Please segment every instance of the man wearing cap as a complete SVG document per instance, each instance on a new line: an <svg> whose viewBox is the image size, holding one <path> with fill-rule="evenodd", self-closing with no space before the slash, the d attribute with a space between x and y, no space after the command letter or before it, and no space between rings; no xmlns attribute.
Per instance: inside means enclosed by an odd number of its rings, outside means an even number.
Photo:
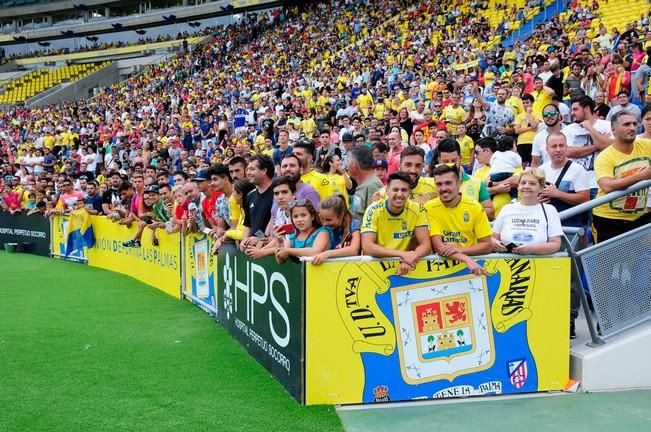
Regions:
<svg viewBox="0 0 651 432"><path fill-rule="evenodd" d="M375 174L386 188L387 179L388 175L387 171L388 167L387 161L383 159L375 159L373 166Z"/></svg>
<svg viewBox="0 0 651 432"><path fill-rule="evenodd" d="M211 173L209 169L203 169L198 172L192 180L192 181L196 183L201 193L201 209L204 222L208 228L215 228L218 226L217 222L214 218L215 208L217 200L222 193L215 190L211 183Z"/></svg>

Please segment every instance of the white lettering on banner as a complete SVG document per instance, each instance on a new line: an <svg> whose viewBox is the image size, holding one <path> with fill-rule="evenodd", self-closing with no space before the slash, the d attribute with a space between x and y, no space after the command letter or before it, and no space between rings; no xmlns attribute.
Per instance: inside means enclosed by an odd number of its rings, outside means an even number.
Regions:
<svg viewBox="0 0 651 432"><path fill-rule="evenodd" d="M266 341L263 337L247 326L248 325L236 317L234 320L235 327L245 335L256 345L263 351L267 353L273 360L284 368L287 372L289 374L291 370L291 364L290 360L270 343Z"/></svg>
<svg viewBox="0 0 651 432"><path fill-rule="evenodd" d="M286 327L286 333L284 337L279 336L273 324L271 310L268 314L269 325L271 333L276 343L282 347L286 347L289 343L290 339L290 335L289 318L287 312L283 309L281 304L275 298L273 289L274 283L278 283L284 287L285 297L288 304L289 302L289 289L288 284L283 275L275 271L271 276L270 281L271 300L272 304L285 323Z"/></svg>
<svg viewBox="0 0 651 432"><path fill-rule="evenodd" d="M246 319L251 325L255 325L255 309L264 306L268 307L268 320L269 330L276 343L283 348L288 346L291 336L289 316L283 305L275 295L274 286L279 285L283 288L285 304L290 302L289 285L284 275L279 272L273 272L269 276L263 266L246 261L244 281L238 278L238 256L233 256L233 284L235 289L234 304L234 309L237 314L241 302L237 300L241 294L245 297L246 311ZM274 311L283 323L287 331L283 332L276 328L273 323ZM230 257L228 255L225 260L229 261Z"/></svg>
<svg viewBox="0 0 651 432"><path fill-rule="evenodd" d="M441 398L460 397L477 395L496 394L502 394L502 383L499 381L490 381L488 382L482 383L476 388L470 385L466 385L450 387L439 391L433 395L433 398Z"/></svg>
<svg viewBox="0 0 651 432"><path fill-rule="evenodd" d="M36 238L46 238L46 233L41 231L35 231L23 229L0 228L0 234L22 236Z"/></svg>
<svg viewBox="0 0 651 432"><path fill-rule="evenodd" d="M238 299L238 294L241 290L246 296L246 317L247 321L251 321L250 317L249 294L249 272L250 264L247 260L246 265L246 282L242 283L237 277L238 273L238 261L237 257L234 257L234 285L235 289L234 304L234 309L237 313L239 304Z"/></svg>
<svg viewBox="0 0 651 432"><path fill-rule="evenodd" d="M251 263L250 271L251 270L250 276L251 288L250 286L251 296L251 304L250 309L251 313L250 320L251 324L255 324L255 302L263 306L267 300L268 296L268 282L266 273L265 269L261 266L255 263ZM255 274L259 274L262 278L264 289L263 294L259 295L255 290L256 284L254 283L255 279Z"/></svg>
<svg viewBox="0 0 651 432"><path fill-rule="evenodd" d="M269 275L263 266L246 260L243 278L239 279L238 265L239 261L238 256L233 256L226 254L224 258L224 299L230 298L233 287L235 291L232 303L235 328L245 335L257 346L268 354L270 358L290 373L291 369L291 361L279 349L288 347L291 337L291 332L289 314L283 305L290 302L289 282L281 272L271 272ZM268 319L269 332L273 338L273 342L267 340L252 328L255 324L255 309L265 308ZM238 308L245 305L247 313L241 313L242 320L237 317ZM257 322L258 328L262 328L265 322ZM230 306L225 305L229 317ZM242 315L246 316L244 323ZM278 317L282 323L278 322Z"/></svg>

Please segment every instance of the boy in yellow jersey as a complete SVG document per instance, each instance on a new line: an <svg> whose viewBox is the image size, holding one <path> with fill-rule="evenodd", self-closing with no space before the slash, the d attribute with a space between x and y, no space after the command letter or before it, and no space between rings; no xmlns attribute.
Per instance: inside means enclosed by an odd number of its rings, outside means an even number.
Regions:
<svg viewBox="0 0 651 432"><path fill-rule="evenodd" d="M466 134L466 125L462 123L457 126L457 140L460 146L461 154L461 164L466 173L471 173L474 162L474 143L473 139Z"/></svg>
<svg viewBox="0 0 651 432"><path fill-rule="evenodd" d="M300 180L314 187L322 200L332 195L333 191L327 176L319 172L314 169L314 145L308 140L300 141L294 145L293 152L300 160L304 170Z"/></svg>
<svg viewBox="0 0 651 432"><path fill-rule="evenodd" d="M473 199L463 196L459 190L461 184L458 170L454 167L447 165L440 165L434 169L434 175L439 197L427 203L425 208L430 228L430 233L433 250L440 255L465 262L471 273L478 275L486 274L485 270L468 256L486 254L491 253L491 241L492 231L486 214L482 206Z"/></svg>
<svg viewBox="0 0 651 432"><path fill-rule="evenodd" d="M436 190L433 179L428 177L421 177L425 165L424 162L425 154L422 148L415 146L408 146L403 149L400 156L400 165L399 170L408 175L410 179L410 192L409 199L416 202L423 204L436 196ZM387 187L383 187L373 197L375 201L386 198L387 194Z"/></svg>
<svg viewBox="0 0 651 432"><path fill-rule="evenodd" d="M399 171L389 176L387 190L387 198L373 203L366 209L361 228L363 253L375 257L397 257L401 259L396 274L403 275L414 269L420 259L431 252L431 246L429 236L429 228L425 212L422 205L408 199L410 192L410 175Z"/></svg>
<svg viewBox="0 0 651 432"><path fill-rule="evenodd" d="M636 133L638 122L636 114L630 111L623 110L614 114L611 119L614 140L611 145L601 152L595 160L595 178L599 187L597 198L614 191L623 190L641 181L651 179L651 140L636 138ZM593 223L592 227L595 234L595 241L599 243L647 224L651 221L651 214L648 210L648 189L643 189L597 207L593 208Z"/></svg>

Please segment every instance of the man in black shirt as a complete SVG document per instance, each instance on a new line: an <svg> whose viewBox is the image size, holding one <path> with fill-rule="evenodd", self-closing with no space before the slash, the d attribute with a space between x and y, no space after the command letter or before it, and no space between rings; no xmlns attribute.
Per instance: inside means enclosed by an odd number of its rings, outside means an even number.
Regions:
<svg viewBox="0 0 651 432"><path fill-rule="evenodd" d="M263 155L256 155L251 160L247 167L247 178L257 187L246 196L243 211L245 212L244 221L244 238L240 245L240 249L245 253L257 245L259 238L263 238L267 226L271 217L271 210L273 202L273 192L271 188L271 184L274 173L274 165L272 160L269 156Z"/></svg>
<svg viewBox="0 0 651 432"><path fill-rule="evenodd" d="M107 182L109 186L108 190L102 195L102 213L107 216L111 216L115 213L116 207L121 205L121 200L119 188L123 181L119 172L117 171L112 171L107 176Z"/></svg>
<svg viewBox="0 0 651 432"><path fill-rule="evenodd" d="M85 203L86 209L90 214L95 215L99 215L103 214L103 199L98 192L99 188L99 184L95 180L89 182L86 189L87 195L85 199Z"/></svg>

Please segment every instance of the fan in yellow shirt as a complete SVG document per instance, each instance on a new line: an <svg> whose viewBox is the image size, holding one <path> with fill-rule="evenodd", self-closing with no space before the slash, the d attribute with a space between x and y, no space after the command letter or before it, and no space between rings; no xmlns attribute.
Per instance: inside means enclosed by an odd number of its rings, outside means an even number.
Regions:
<svg viewBox="0 0 651 432"><path fill-rule="evenodd" d="M357 100L357 104L359 109L362 113L364 117L368 116L369 112L373 107L373 98L366 88L362 88L362 93L358 95Z"/></svg>
<svg viewBox="0 0 651 432"><path fill-rule="evenodd" d="M595 178L599 186L597 199L608 193L618 190L623 190L643 180L651 180L651 140L640 138L635 138L637 123L635 116L621 111L612 117L613 134L615 139L613 143L598 155L595 161ZM626 195L611 202L593 208L593 229L596 233L596 241L601 242L651 222L651 215L648 211L648 189L643 189Z"/></svg>
<svg viewBox="0 0 651 432"><path fill-rule="evenodd" d="M460 106L460 102L461 98L459 94L457 92L451 96L451 105L446 106L443 110L442 115L442 119L446 124L450 135L455 136L457 135L457 125L462 124L464 121L466 116L466 112L464 108Z"/></svg>
<svg viewBox="0 0 651 432"><path fill-rule="evenodd" d="M482 206L474 200L463 196L459 191L461 183L458 170L454 167L447 165L439 165L434 171L436 185L439 193L439 197L427 203L425 208L430 226L430 233L433 250L440 255L465 262L472 273L477 275L488 274L485 270L468 256L490 253L492 232L488 218Z"/></svg>
<svg viewBox="0 0 651 432"><path fill-rule="evenodd" d="M532 110L535 117L539 119L542 119L543 108L547 105L552 103L552 97L555 93L553 89L544 85L541 77L535 77L534 80L534 90L531 94L534 99L533 109Z"/></svg>
<svg viewBox="0 0 651 432"><path fill-rule="evenodd" d="M306 183L309 184L315 188L319 194L321 201L333 194L332 187L326 175L319 172L314 169L314 145L308 141L300 141L294 145L293 154L301 161L301 166L305 167L306 172L302 173L301 180Z"/></svg>
<svg viewBox="0 0 651 432"><path fill-rule="evenodd" d="M362 246L364 254L376 257L399 257L401 260L396 273L400 275L405 274L414 269L420 259L431 252L429 229L425 212L421 204L412 201L407 198L410 192L410 178L408 174L401 172L397 172L390 175L388 179L387 192L388 198L372 203L366 210L361 226L362 240Z"/></svg>

